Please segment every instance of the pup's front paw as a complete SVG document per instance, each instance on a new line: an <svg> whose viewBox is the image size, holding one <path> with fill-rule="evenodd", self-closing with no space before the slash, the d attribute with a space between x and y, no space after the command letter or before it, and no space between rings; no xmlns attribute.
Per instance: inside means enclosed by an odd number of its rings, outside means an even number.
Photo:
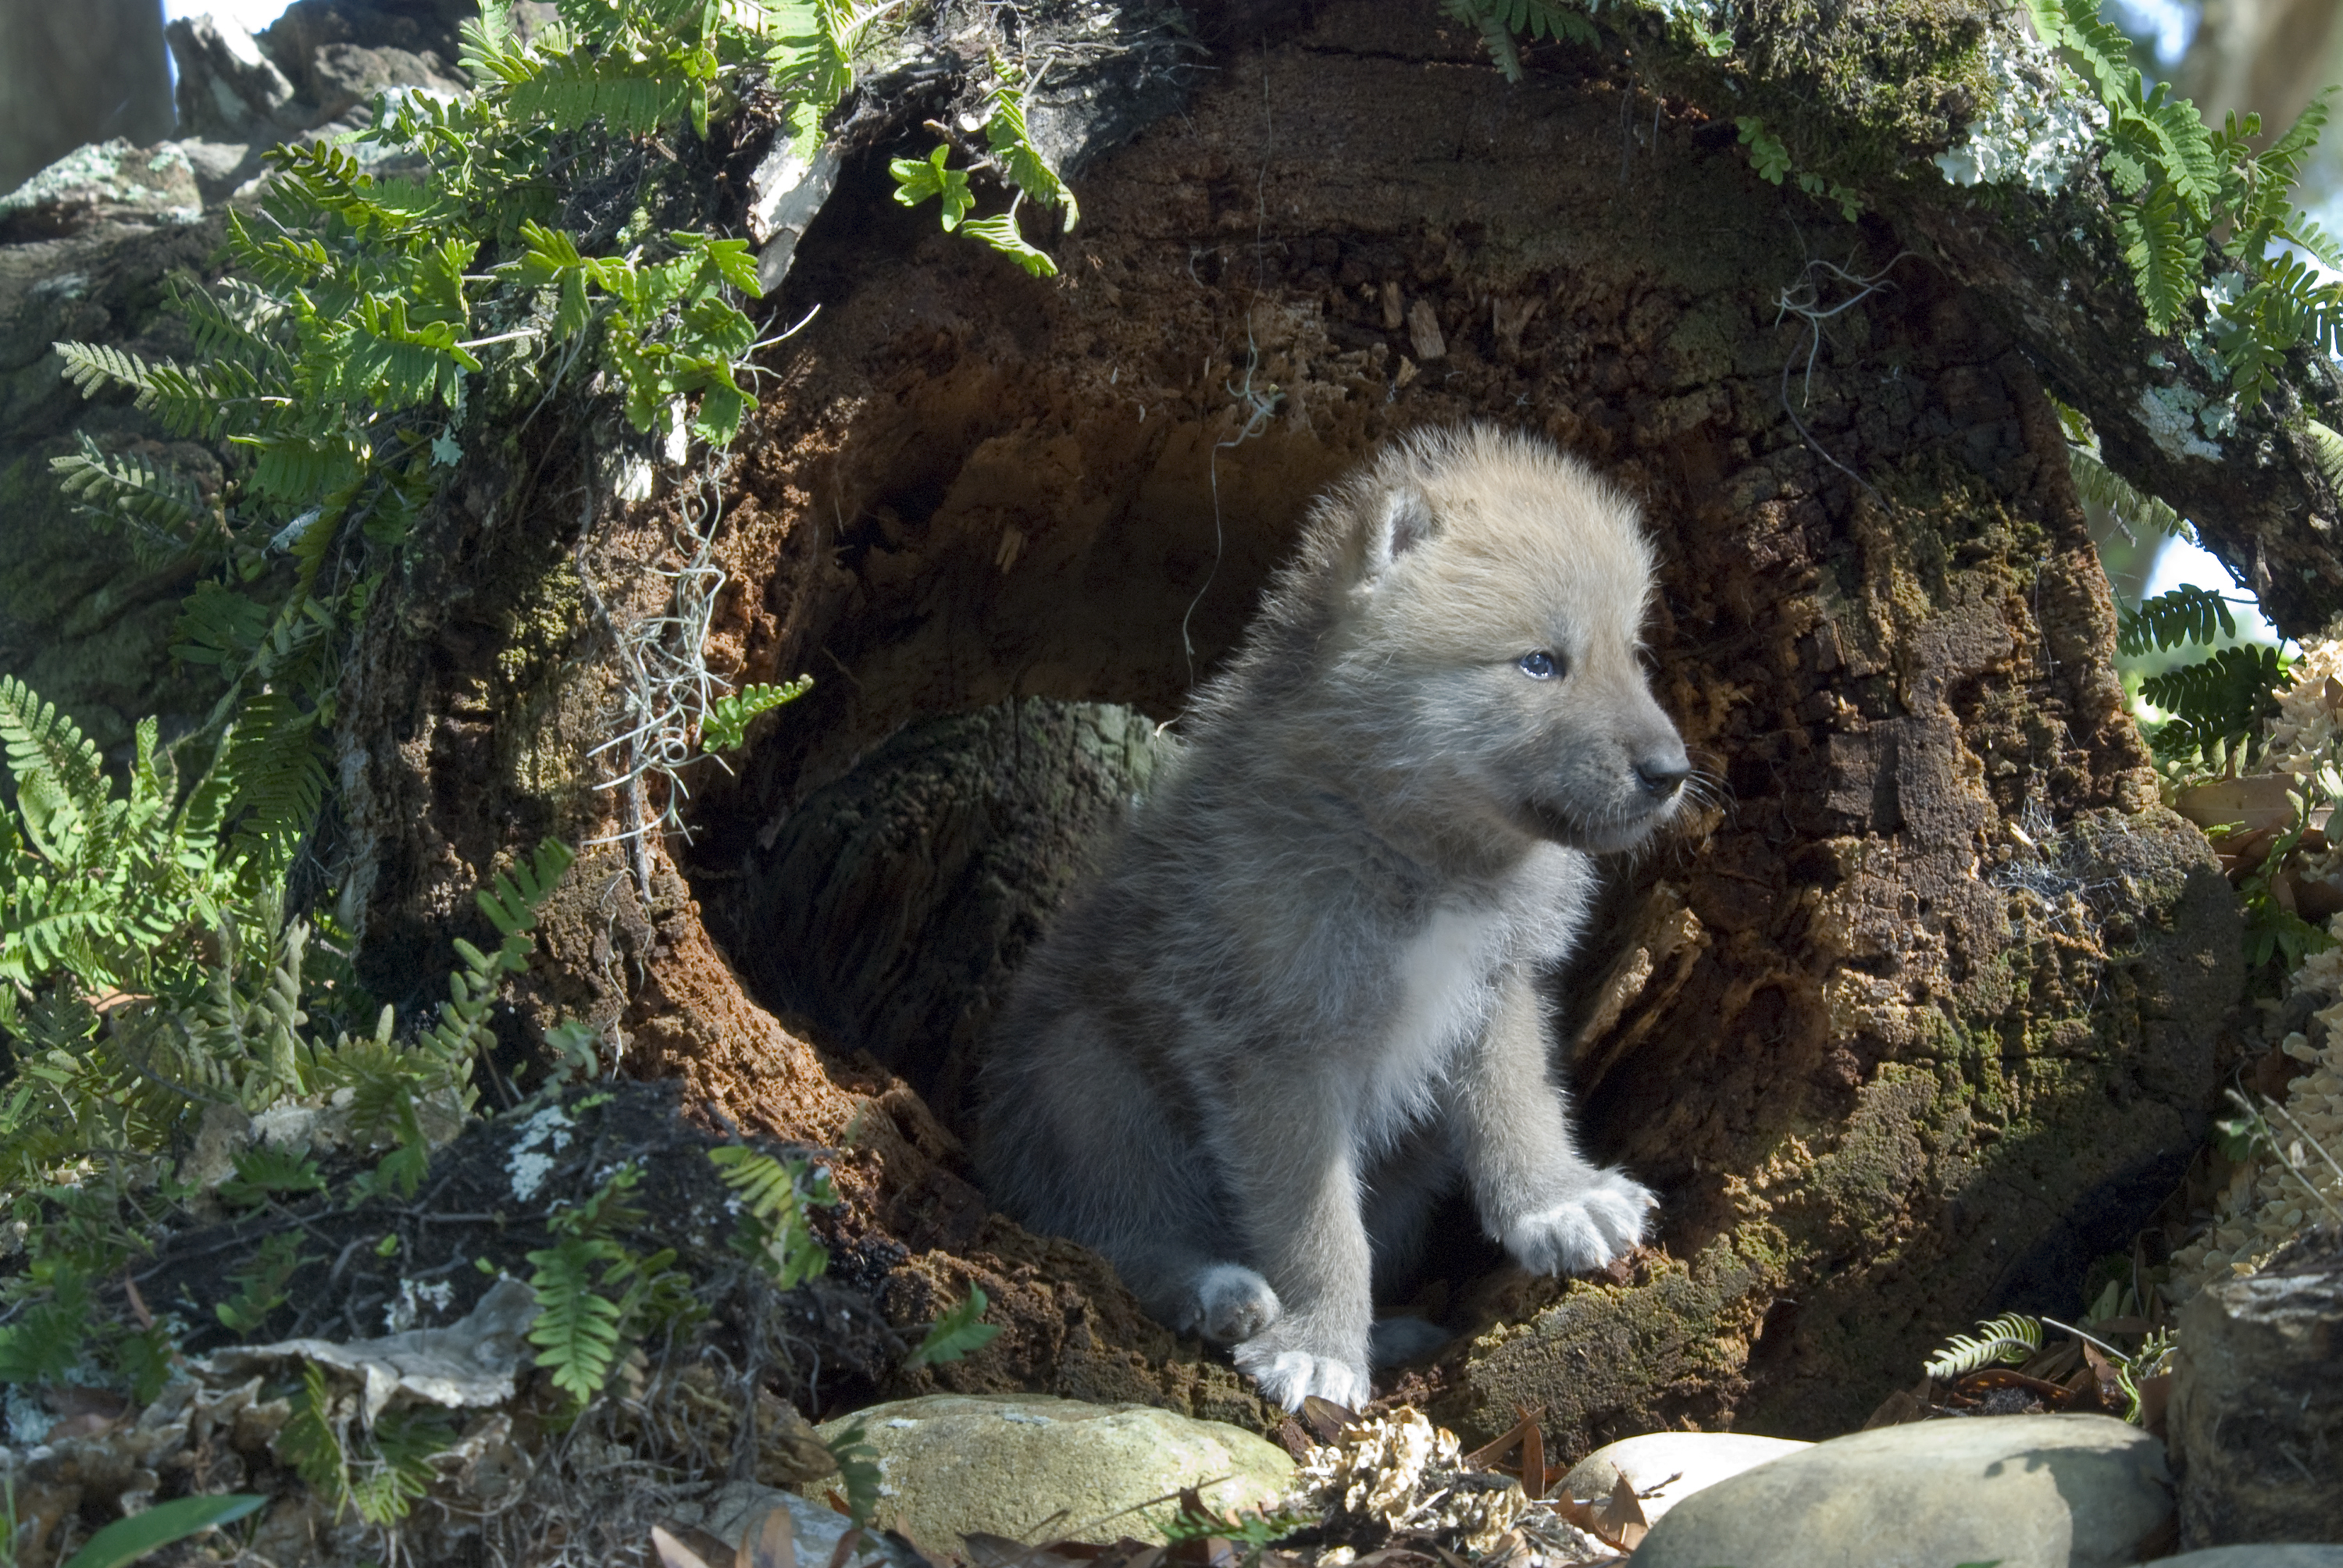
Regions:
<svg viewBox="0 0 2343 1568"><path fill-rule="evenodd" d="M1237 1346L1232 1355L1239 1368L1255 1377L1263 1396L1291 1410L1298 1410L1306 1397L1313 1394L1355 1412L1370 1400L1369 1374L1364 1364L1304 1350L1283 1348L1274 1342L1280 1336L1271 1333Z"/></svg>
<svg viewBox="0 0 2343 1568"><path fill-rule="evenodd" d="M1598 1268L1641 1241L1646 1218L1657 1201L1652 1192L1614 1168L1595 1172L1588 1184L1556 1205L1508 1222L1500 1240L1523 1267L1541 1273L1573 1274Z"/></svg>
<svg viewBox="0 0 2343 1568"><path fill-rule="evenodd" d="M1200 1330L1203 1336L1218 1343L1233 1344L1252 1339L1270 1328L1281 1315L1282 1305L1272 1287L1258 1271L1240 1264L1224 1262L1212 1265L1199 1271L1193 1282L1194 1297L1188 1322L1178 1326Z"/></svg>

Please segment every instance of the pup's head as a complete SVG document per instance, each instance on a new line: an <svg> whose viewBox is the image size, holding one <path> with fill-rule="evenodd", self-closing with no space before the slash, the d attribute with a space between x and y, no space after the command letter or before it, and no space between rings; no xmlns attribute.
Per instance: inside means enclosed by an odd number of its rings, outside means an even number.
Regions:
<svg viewBox="0 0 2343 1568"><path fill-rule="evenodd" d="M1397 445L1328 497L1311 533L1328 634L1324 675L1353 720L1342 729L1393 805L1600 852L1632 847L1674 813L1691 768L1677 731L1651 695L1642 663L1640 629L1652 589L1653 560L1634 505L1620 491L1544 441L1480 426L1417 435Z"/></svg>

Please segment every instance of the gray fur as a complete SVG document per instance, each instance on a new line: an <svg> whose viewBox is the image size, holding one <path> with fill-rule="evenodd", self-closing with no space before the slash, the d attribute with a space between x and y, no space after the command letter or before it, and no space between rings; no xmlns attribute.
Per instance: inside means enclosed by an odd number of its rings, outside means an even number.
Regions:
<svg viewBox="0 0 2343 1568"><path fill-rule="evenodd" d="M1028 961L994 1032L980 1152L994 1201L1032 1227L1096 1246L1160 1320L1227 1342L1269 1395L1292 1407L1312 1392L1353 1407L1368 1397L1372 1274L1405 1265L1421 1241L1431 1203L1461 1174L1487 1230L1529 1268L1567 1272L1597 1266L1639 1241L1653 1196L1622 1173L1588 1164L1572 1141L1533 976L1568 957L1596 890L1595 853L1632 847L1674 811L1688 764L1637 663L1652 561L1632 504L1544 442L1478 427L1398 442L1323 498L1237 656L1200 698L1183 753ZM1561 672L1535 678L1521 660L1551 649Z"/></svg>

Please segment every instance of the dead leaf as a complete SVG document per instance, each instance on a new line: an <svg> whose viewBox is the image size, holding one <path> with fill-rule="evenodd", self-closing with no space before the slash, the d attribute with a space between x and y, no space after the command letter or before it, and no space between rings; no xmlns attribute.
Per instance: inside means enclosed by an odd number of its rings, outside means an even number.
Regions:
<svg viewBox="0 0 2343 1568"><path fill-rule="evenodd" d="M1358 1418L1355 1412L1319 1396L1310 1395L1305 1397L1300 1411L1301 1420L1321 1443L1331 1444L1336 1442L1343 1432L1356 1423Z"/></svg>
<svg viewBox="0 0 2343 1568"><path fill-rule="evenodd" d="M731 1553L726 1553L720 1561L712 1562L663 1526L653 1524L650 1533L653 1545L661 1568L733 1568Z"/></svg>
<svg viewBox="0 0 2343 1568"><path fill-rule="evenodd" d="M793 1519L787 1506L770 1509L754 1529L753 1539L745 1533L738 1556L746 1559L746 1568L797 1568L793 1533Z"/></svg>
<svg viewBox="0 0 2343 1568"><path fill-rule="evenodd" d="M1965 1374L1954 1383L1947 1401L1956 1404L1974 1403L1983 1395L2002 1390L2021 1389L2033 1393L2054 1409L2063 1410L2070 1407L2075 1400L2071 1392L2058 1384L2034 1378L2007 1368L1987 1368Z"/></svg>
<svg viewBox="0 0 2343 1568"><path fill-rule="evenodd" d="M847 1530L841 1536L828 1564L828 1568L843 1568L860 1543L865 1533L861 1527L856 1526ZM833 1503L838 1503L834 1492L831 1495ZM849 1512L841 1505L839 1512Z"/></svg>
<svg viewBox="0 0 2343 1568"><path fill-rule="evenodd" d="M1881 1427L1907 1423L1929 1419L1933 1412L1933 1382L1925 1376L1914 1389L1897 1391L1890 1394L1867 1418L1860 1430L1867 1431Z"/></svg>
<svg viewBox="0 0 2343 1568"><path fill-rule="evenodd" d="M1650 1526L1632 1483L1623 1474L1619 1476L1609 1498L1594 1505L1590 1512L1593 1533L1624 1551L1633 1552L1640 1545Z"/></svg>
<svg viewBox="0 0 2343 1568"><path fill-rule="evenodd" d="M1297 1462L1307 1459L1310 1449L1315 1446L1309 1433L1292 1413L1288 1413L1281 1422L1275 1439Z"/></svg>

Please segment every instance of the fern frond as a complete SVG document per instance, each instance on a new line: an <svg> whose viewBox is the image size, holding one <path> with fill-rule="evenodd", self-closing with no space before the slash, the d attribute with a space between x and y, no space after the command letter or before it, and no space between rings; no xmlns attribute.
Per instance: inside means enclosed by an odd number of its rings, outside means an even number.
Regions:
<svg viewBox="0 0 2343 1568"><path fill-rule="evenodd" d="M150 389L153 368L139 356L110 345L59 341L51 346L64 361L64 376L86 397L94 397L109 386L123 386L143 394Z"/></svg>
<svg viewBox="0 0 2343 1568"><path fill-rule="evenodd" d="M477 905L504 938L516 938L533 929L537 912L549 897L574 859L574 851L558 840L548 838L540 842L532 858L518 858L508 872L499 873L489 886L476 892Z"/></svg>
<svg viewBox="0 0 2343 1568"><path fill-rule="evenodd" d="M544 121L558 131L576 131L600 118L613 134L626 136L648 135L683 120L691 111L691 85L656 62L571 54L548 59L538 71L510 87L509 101L513 113Z"/></svg>
<svg viewBox="0 0 2343 1568"><path fill-rule="evenodd" d="M1924 1372L1933 1379L1950 1380L1997 1362L2020 1364L2040 1350L2044 1329L2039 1319L2013 1312L1978 1324L1979 1337L1955 1334L1945 1347L1924 1362Z"/></svg>
<svg viewBox="0 0 2343 1568"><path fill-rule="evenodd" d="M749 725L759 716L797 699L812 688L811 677L802 675L783 684L750 683L739 691L716 699L703 722L700 741L703 750L713 753L734 749L743 743Z"/></svg>
<svg viewBox="0 0 2343 1568"><path fill-rule="evenodd" d="M2245 746L2248 759L2259 752L2261 724L2278 712L2276 694L2288 679L2288 660L2270 644L2219 648L2204 660L2148 677L2141 682L2141 698L2173 717L2150 737L2151 749L2163 757L2198 756L2211 762L2220 752Z"/></svg>
<svg viewBox="0 0 2343 1568"><path fill-rule="evenodd" d="M2189 644L2210 644L2218 636L2236 636L2236 622L2224 598L2216 590L2187 583L2122 611L2119 618L2117 652L2131 657Z"/></svg>
<svg viewBox="0 0 2343 1568"><path fill-rule="evenodd" d="M1027 124L1022 86L1011 79L1012 68L996 55L991 65L1002 79L992 94L986 130L989 147L1013 185L1045 206L1064 207L1063 228L1069 232L1079 223L1080 208L1070 188L1032 143Z"/></svg>
<svg viewBox="0 0 2343 1568"><path fill-rule="evenodd" d="M264 865L283 865L300 838L307 833L323 802L327 777L315 713L305 711L283 692L269 691L246 699L226 762L238 818L236 833L236 852Z"/></svg>
<svg viewBox="0 0 2343 1568"><path fill-rule="evenodd" d="M141 563L153 570L176 561L213 533L214 516L194 482L136 452L108 453L82 431L75 432L79 450L51 458L50 467L59 477L63 491L76 501L82 515L121 528Z"/></svg>
<svg viewBox="0 0 2343 1568"><path fill-rule="evenodd" d="M45 857L68 869L79 869L75 852L87 825L104 813L111 794L96 748L68 717L12 677L0 677L0 742L5 742L6 763L17 787L18 808L30 840Z"/></svg>
<svg viewBox="0 0 2343 1568"><path fill-rule="evenodd" d="M2343 496L2343 435L2317 420L2306 422L2306 430L2318 467L2331 488L2339 496Z"/></svg>
<svg viewBox="0 0 2343 1568"><path fill-rule="evenodd" d="M2181 317L2192 300L2202 266L2203 237L2186 221L2179 193L2173 186L2161 185L2151 189L2140 204L2120 207L2117 215L2118 231L2153 332L2164 334Z"/></svg>
<svg viewBox="0 0 2343 1568"><path fill-rule="evenodd" d="M539 1312L526 1336L537 1349L537 1362L549 1372L555 1385L583 1404L600 1392L618 1356L621 1319L620 1304L598 1292L595 1270L616 1261L620 1250L615 1243L568 1235L552 1247L526 1254L534 1270L530 1282Z"/></svg>

